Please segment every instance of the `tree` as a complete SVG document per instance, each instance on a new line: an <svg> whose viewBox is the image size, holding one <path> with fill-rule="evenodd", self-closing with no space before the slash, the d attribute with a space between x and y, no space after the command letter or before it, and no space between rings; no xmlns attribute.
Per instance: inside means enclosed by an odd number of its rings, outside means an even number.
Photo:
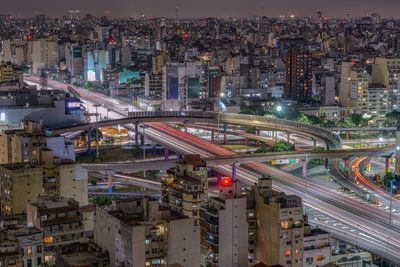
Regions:
<svg viewBox="0 0 400 267"><path fill-rule="evenodd" d="M243 106L243 104L240 108L240 114L256 115L260 116L264 116L266 114L263 109L260 105L248 106Z"/></svg>
<svg viewBox="0 0 400 267"><path fill-rule="evenodd" d="M325 127L329 128L330 127L334 127L335 125L336 124L332 121L327 119L324 119L322 123L322 126Z"/></svg>
<svg viewBox="0 0 400 267"><path fill-rule="evenodd" d="M396 110L393 111L386 114L385 113L385 118L388 120L384 124L388 126L397 125L400 120L400 112Z"/></svg>
<svg viewBox="0 0 400 267"><path fill-rule="evenodd" d="M297 121L303 123L313 125L318 125L322 123L322 121L319 117L311 115L303 114L305 113L300 113L297 118Z"/></svg>
<svg viewBox="0 0 400 267"><path fill-rule="evenodd" d="M400 112L396 110L395 110L391 112L390 112L386 114L385 113L385 118L389 120L392 120L398 122L396 121L400 120Z"/></svg>
<svg viewBox="0 0 400 267"><path fill-rule="evenodd" d="M266 144L262 144L256 151L256 153L260 153L277 152L283 152L294 151L295 149L295 145L289 142L283 141L281 141L271 146L269 146Z"/></svg>
<svg viewBox="0 0 400 267"><path fill-rule="evenodd" d="M277 142L272 148L273 152L283 152L294 151L295 149L295 145L289 142L285 141L279 141L281 142Z"/></svg>
<svg viewBox="0 0 400 267"><path fill-rule="evenodd" d="M353 113L349 117L345 119L345 122L349 125L347 126L354 127L364 127L368 126L368 119L364 118L362 115Z"/></svg>
<svg viewBox="0 0 400 267"><path fill-rule="evenodd" d="M97 179L95 177L91 177L90 179L89 177L89 181L93 186L97 185Z"/></svg>
<svg viewBox="0 0 400 267"><path fill-rule="evenodd" d="M92 82L87 82L86 84L85 82L84 88L90 90L91 90L95 87L94 86Z"/></svg>
<svg viewBox="0 0 400 267"><path fill-rule="evenodd" d="M90 202L93 204L99 206L110 206L112 203L112 199L108 197L98 196L96 196L92 198L91 197Z"/></svg>
<svg viewBox="0 0 400 267"><path fill-rule="evenodd" d="M397 177L396 176L393 172L391 172L387 173L384 177L384 185L386 189L390 192L391 192L391 187L394 181L396 181Z"/></svg>
<svg viewBox="0 0 400 267"><path fill-rule="evenodd" d="M272 152L272 151L271 147L265 144L263 144L254 152L257 153L265 153Z"/></svg>

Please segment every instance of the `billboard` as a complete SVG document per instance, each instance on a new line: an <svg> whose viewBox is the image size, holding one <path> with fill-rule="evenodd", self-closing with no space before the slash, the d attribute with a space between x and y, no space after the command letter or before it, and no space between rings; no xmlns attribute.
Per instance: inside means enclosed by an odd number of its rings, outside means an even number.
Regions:
<svg viewBox="0 0 400 267"><path fill-rule="evenodd" d="M127 80L132 80L140 77L140 75L139 71L133 71L126 69L124 69L121 73L120 71L119 79L119 83L125 83L129 81Z"/></svg>
<svg viewBox="0 0 400 267"><path fill-rule="evenodd" d="M81 101L77 98L68 98L66 99L65 100L65 114L67 115L76 114L80 114L81 108Z"/></svg>
<svg viewBox="0 0 400 267"><path fill-rule="evenodd" d="M178 67L167 67L167 94L166 98L169 99L178 99L179 97L179 86L178 71Z"/></svg>
<svg viewBox="0 0 400 267"><path fill-rule="evenodd" d="M273 160L271 161L271 165L281 165L294 164L298 163L298 160L296 159L279 159L277 160Z"/></svg>
<svg viewBox="0 0 400 267"><path fill-rule="evenodd" d="M81 58L82 56L82 51L81 47L73 47L72 51L73 57L74 58Z"/></svg>
<svg viewBox="0 0 400 267"><path fill-rule="evenodd" d="M220 77L212 77L211 79L211 83L210 90L211 88L212 97L219 97L221 92L221 82L222 78Z"/></svg>
<svg viewBox="0 0 400 267"><path fill-rule="evenodd" d="M188 98L199 98L200 96L200 83L199 78L188 78Z"/></svg>

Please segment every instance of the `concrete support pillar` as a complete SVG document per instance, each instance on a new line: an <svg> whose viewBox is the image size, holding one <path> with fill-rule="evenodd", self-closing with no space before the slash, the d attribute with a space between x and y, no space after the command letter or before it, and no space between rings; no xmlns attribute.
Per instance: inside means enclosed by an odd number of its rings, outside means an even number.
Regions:
<svg viewBox="0 0 400 267"><path fill-rule="evenodd" d="M187 133L188 131L187 127L185 125L184 127L184 132Z"/></svg>
<svg viewBox="0 0 400 267"><path fill-rule="evenodd" d="M313 143L313 148L316 148L317 146L317 141L314 139L312 139Z"/></svg>
<svg viewBox="0 0 400 267"><path fill-rule="evenodd" d="M223 137L223 144L226 144L227 142L227 134L224 130Z"/></svg>
<svg viewBox="0 0 400 267"><path fill-rule="evenodd" d="M390 158L392 157L385 157L385 174L388 174L390 171Z"/></svg>
<svg viewBox="0 0 400 267"><path fill-rule="evenodd" d="M372 164L370 159L367 160L366 171L370 172L372 168Z"/></svg>
<svg viewBox="0 0 400 267"><path fill-rule="evenodd" d="M135 145L138 145L139 143L139 138L138 129L138 125L136 122L135 127L135 133L134 131L135 139Z"/></svg>
<svg viewBox="0 0 400 267"><path fill-rule="evenodd" d="M398 126L396 132L396 141L395 158L395 172L396 174L399 173L400 169L400 126Z"/></svg>
<svg viewBox="0 0 400 267"><path fill-rule="evenodd" d="M350 166L348 165L350 165L349 160L350 159L346 158L342 160L344 160L344 171L348 171Z"/></svg>
<svg viewBox="0 0 400 267"><path fill-rule="evenodd" d="M215 140L215 132L213 131L211 131L211 142L214 142Z"/></svg>
<svg viewBox="0 0 400 267"><path fill-rule="evenodd" d="M249 138L247 137L245 137L244 142L247 147L249 144Z"/></svg>
<svg viewBox="0 0 400 267"><path fill-rule="evenodd" d="M233 181L237 181L237 166L235 162L232 166L232 179Z"/></svg>
<svg viewBox="0 0 400 267"><path fill-rule="evenodd" d="M256 129L255 133L258 137L260 134L260 129Z"/></svg>
<svg viewBox="0 0 400 267"><path fill-rule="evenodd" d="M141 135L141 146L143 146L144 148L145 142L144 135Z"/></svg>
<svg viewBox="0 0 400 267"><path fill-rule="evenodd" d="M167 147L164 147L164 159L167 160L169 159L169 151Z"/></svg>
<svg viewBox="0 0 400 267"><path fill-rule="evenodd" d="M88 142L88 148L87 153L90 157L92 154L92 146L91 129L89 129L88 132L87 136Z"/></svg>
<svg viewBox="0 0 400 267"><path fill-rule="evenodd" d="M290 134L291 133L287 132L287 142L290 142Z"/></svg>
<svg viewBox="0 0 400 267"><path fill-rule="evenodd" d="M113 178L111 174L108 174L108 193L112 193L113 191Z"/></svg>
<svg viewBox="0 0 400 267"><path fill-rule="evenodd" d="M303 165L302 166L302 176L303 178L307 177L307 160L302 160Z"/></svg>
<svg viewBox="0 0 400 267"><path fill-rule="evenodd" d="M326 159L324 159L324 165L327 170L329 166L329 161L326 157Z"/></svg>

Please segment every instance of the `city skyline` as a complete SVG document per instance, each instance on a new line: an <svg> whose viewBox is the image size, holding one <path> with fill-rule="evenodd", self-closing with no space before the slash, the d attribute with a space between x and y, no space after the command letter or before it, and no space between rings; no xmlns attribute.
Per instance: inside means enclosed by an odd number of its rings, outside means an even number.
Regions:
<svg viewBox="0 0 400 267"><path fill-rule="evenodd" d="M51 1L47 0L0 0L0 266L59 267L91 266L116 267L256 267L279 266L287 267L360 266L400 267L400 28L399 5L393 0L338 1L285 0L273 2L269 0L203 0L144 1L122 0Z"/></svg>
<svg viewBox="0 0 400 267"><path fill-rule="evenodd" d="M9 14L15 16L31 16L35 14L44 14L54 16L60 16L66 14L68 10L80 10L82 14L90 13L98 15L105 15L113 17L137 17L142 15L146 15L150 17L176 17L176 7L178 7L178 17L248 17L256 15L262 15L272 17L295 15L300 17L307 16L313 16L320 10L326 17L343 17L348 14L352 16L361 16L373 13L377 13L384 17L398 17L400 13L400 7L396 0L386 0L383 6L379 1L369 0L364 1L360 0L345 1L347 0L330 1L322 0L316 6L315 1L309 0L298 1L292 0L283 0L278 2L267 0L262 1L258 0L250 0L245 2L242 0L223 0L217 1L206 0L197 2L192 0L182 1L161 1L157 0L141 1L136 2L125 0L118 0L114 1L112 6L107 0L91 1L81 1L73 0L66 2L62 2L55 5L49 0L23 1L1 0L0 4L3 14Z"/></svg>

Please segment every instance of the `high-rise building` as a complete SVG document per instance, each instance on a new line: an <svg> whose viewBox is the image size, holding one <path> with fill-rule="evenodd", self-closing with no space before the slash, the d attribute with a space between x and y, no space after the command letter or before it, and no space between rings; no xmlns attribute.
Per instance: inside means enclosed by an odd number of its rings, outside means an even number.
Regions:
<svg viewBox="0 0 400 267"><path fill-rule="evenodd" d="M84 77L84 47L76 43L67 43L65 47L65 55L66 67L73 78L75 76L82 78Z"/></svg>
<svg viewBox="0 0 400 267"><path fill-rule="evenodd" d="M219 183L219 196L209 198L206 204L202 206L200 213L201 236L202 266L215 267L244 267L248 266L248 234L247 207L246 209L247 197L241 195L241 187L239 183L234 181L229 177L222 177Z"/></svg>
<svg viewBox="0 0 400 267"><path fill-rule="evenodd" d="M95 236L95 242L102 248L108 251L110 257L111 267L124 266L138 267L149 266L158 266L171 264L178 264L183 267L193 267L200 266L200 230L194 226L194 219L179 215L172 211L161 206L157 200L145 197L136 199L114 201L108 211L97 207L96 215Z"/></svg>
<svg viewBox="0 0 400 267"><path fill-rule="evenodd" d="M150 73L146 73L145 76L145 95L146 99L151 100L161 100L162 98L162 75L160 74Z"/></svg>
<svg viewBox="0 0 400 267"><path fill-rule="evenodd" d="M341 106L346 107L352 107L356 109L358 113L363 113L368 112L368 86L370 78L368 74L356 64L352 62L342 62L341 81L339 93L339 99Z"/></svg>
<svg viewBox="0 0 400 267"><path fill-rule="evenodd" d="M398 109L400 105L400 98L399 94L400 90L400 57L390 57L386 58L381 57L375 58L375 62L372 65L372 83L376 84L380 84L387 88L389 92L391 101L390 102L391 108Z"/></svg>
<svg viewBox="0 0 400 267"><path fill-rule="evenodd" d="M184 105L185 105L186 101L186 95L185 84L184 79L186 75L185 72L185 66L182 64L177 64L179 63L174 64L170 63L165 66L163 66L162 70L162 74L163 96L164 110L181 110Z"/></svg>
<svg viewBox="0 0 400 267"><path fill-rule="evenodd" d="M0 83L5 83L16 82L18 83L20 88L23 86L23 74L21 68L15 66L10 62L0 61Z"/></svg>
<svg viewBox="0 0 400 267"><path fill-rule="evenodd" d="M299 267L303 266L303 244L304 230L303 207L301 198L293 195L286 195L283 193L272 190L272 180L269 178L259 178L257 186L254 186L253 191L256 207L256 214L258 225L256 243L256 258L268 266L278 265L288 267Z"/></svg>
<svg viewBox="0 0 400 267"><path fill-rule="evenodd" d="M183 159L177 163L175 167L167 171L162 180L162 202L173 211L188 217L193 218L196 225L199 225L200 212L200 208L207 196L208 188L208 170L205 161L198 155L185 155Z"/></svg>
<svg viewBox="0 0 400 267"><path fill-rule="evenodd" d="M318 70L313 72L312 86L313 90L313 94L314 94L318 97L320 102L322 106L332 106L336 104L336 82L335 73L330 71L322 70Z"/></svg>
<svg viewBox="0 0 400 267"><path fill-rule="evenodd" d="M292 50L292 49L287 52L285 56L286 74L286 96L292 100L301 103L308 103L312 101L312 64L311 66L312 59L312 55L310 52L302 50Z"/></svg>
<svg viewBox="0 0 400 267"><path fill-rule="evenodd" d="M0 210L0 216L8 216L23 213L26 209L26 204L34 202L43 191L43 168L37 164L19 163L8 164L0 165L0 189L2 193L0 196L1 203Z"/></svg>
<svg viewBox="0 0 400 267"><path fill-rule="evenodd" d="M82 205L88 204L87 187L87 172L78 165L74 165L75 155L75 149L73 144L62 136L47 136L37 124L29 122L23 130L12 130L4 131L0 137L0 146L3 148L0 153L0 168L4 168L4 179L1 183L2 188L8 192L8 197L4 198L8 204L9 210L3 211L7 214L17 214L22 212L25 208L25 204L34 201L41 192L54 193L59 195L77 200ZM24 192L21 198L15 197Z"/></svg>
<svg viewBox="0 0 400 267"><path fill-rule="evenodd" d="M219 96L221 89L221 74L219 68L217 68L207 71L205 65L200 61L192 61L194 62L178 63L169 63L162 67L162 78L163 100L163 104L165 110L184 110L188 108L189 100L204 98L209 95L207 85L210 85ZM207 82L207 73L210 79Z"/></svg>
<svg viewBox="0 0 400 267"><path fill-rule="evenodd" d="M33 41L32 52L32 72L35 74L39 74L42 69L46 69L51 68L58 65L59 61L58 54L58 43L57 36L53 36L48 38L43 38Z"/></svg>

